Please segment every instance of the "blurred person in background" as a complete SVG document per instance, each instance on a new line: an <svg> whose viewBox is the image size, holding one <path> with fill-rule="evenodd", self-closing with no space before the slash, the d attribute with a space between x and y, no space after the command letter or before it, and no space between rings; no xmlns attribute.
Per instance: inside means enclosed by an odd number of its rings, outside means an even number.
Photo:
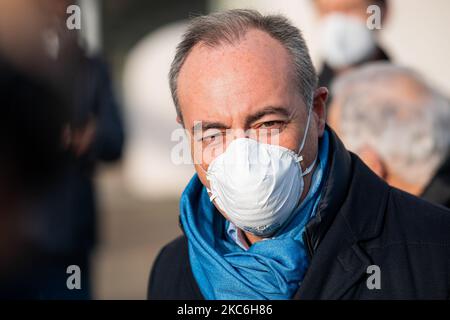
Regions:
<svg viewBox="0 0 450 320"><path fill-rule="evenodd" d="M196 173L187 186L180 199L180 224L184 234L162 248L150 273L148 296L152 299L447 299L450 288L448 277L450 269L450 211L391 187L374 173L355 155L347 151L338 137L325 123L325 104L329 90L317 86L317 76L300 31L282 16L264 15L252 10L230 10L193 18L177 48L169 76L170 86L177 113L177 121L184 127L189 140Z"/></svg>
<svg viewBox="0 0 450 320"><path fill-rule="evenodd" d="M31 207L60 176L65 169L68 160L67 145L64 138L70 115L70 111L67 102L44 78L27 74L0 55L0 97L1 101L0 116L0 299L23 298L37 298L36 292L45 285L46 273L41 255L41 250L36 244L28 231L28 223L33 220Z"/></svg>
<svg viewBox="0 0 450 320"><path fill-rule="evenodd" d="M69 136L71 156L70 162L60 180L55 183L35 208L34 215L37 219L33 223L33 231L35 231L36 243L40 243L43 253L48 259L48 280L39 297L62 299L68 298L87 299L92 298L90 264L92 251L97 241L97 220L94 182L93 181L96 166L100 161L109 162L118 160L121 156L124 139L124 131L119 108L113 92L112 83L106 64L99 56L88 56L79 39L76 30L68 30L66 26L66 9L73 1L49 0L47 14L53 19L46 32L54 35L58 45L57 50L49 50L56 61L68 54L72 57L72 79L68 79L68 87L64 88L72 102L72 110ZM81 290L68 290L66 284L67 275L66 270L69 265L77 265L81 271Z"/></svg>
<svg viewBox="0 0 450 320"><path fill-rule="evenodd" d="M67 164L57 179L27 206L28 213L24 230L39 256L39 263L35 266L43 271L39 273L39 283L29 298L54 299L91 299L90 268L90 257L96 242L97 235L95 192L93 180L96 166L100 161L114 161L120 158L124 140L124 131L118 105L113 92L111 80L106 64L101 58L88 56L78 35L77 30L69 30L66 25L67 14L66 9L74 1L49 0L35 1L19 0L16 4L2 3L1 14L5 19L0 24L0 46L11 61L30 73L41 75L56 87L57 91L67 99L69 107L69 119L63 136L68 153ZM77 265L81 271L81 290L68 290L66 283L68 275L66 271L69 265ZM15 37L10 34L21 35Z"/></svg>
<svg viewBox="0 0 450 320"><path fill-rule="evenodd" d="M381 18L380 16L381 27L386 18L388 6L388 0L313 0L319 16L320 22L320 44L321 52L324 62L322 69L319 75L319 84L326 87L330 86L333 78L341 73L354 67L370 61L389 60L389 56L379 45L377 39L376 30L371 30L367 25L367 21L370 15L367 11L368 7L372 5L377 5L380 9Z"/></svg>
<svg viewBox="0 0 450 320"><path fill-rule="evenodd" d="M348 149L354 152L379 176L391 185L435 203L450 207L450 103L448 99L428 85L420 75L407 68L385 63L371 63L337 78L332 90L335 99L330 107L329 123L336 131Z"/></svg>

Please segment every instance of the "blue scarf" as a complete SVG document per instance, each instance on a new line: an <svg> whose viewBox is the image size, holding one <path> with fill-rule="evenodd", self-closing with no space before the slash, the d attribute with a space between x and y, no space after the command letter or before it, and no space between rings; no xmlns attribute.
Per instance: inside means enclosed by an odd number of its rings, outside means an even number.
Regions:
<svg viewBox="0 0 450 320"><path fill-rule="evenodd" d="M181 220L185 234L188 240L189 256L193 274L205 299L233 300L242 299L258 300L267 299L290 299L297 291L303 279L309 264L307 255L302 236L306 225L315 213L317 205L320 199L320 193L326 171L328 154L328 134L326 131L321 141L319 151L319 163L313 174L311 186L303 202L285 226L275 234L273 238L254 243L248 250L244 250L229 237L226 230L227 224L224 218L210 201L207 191L195 174L184 191L180 200Z"/></svg>

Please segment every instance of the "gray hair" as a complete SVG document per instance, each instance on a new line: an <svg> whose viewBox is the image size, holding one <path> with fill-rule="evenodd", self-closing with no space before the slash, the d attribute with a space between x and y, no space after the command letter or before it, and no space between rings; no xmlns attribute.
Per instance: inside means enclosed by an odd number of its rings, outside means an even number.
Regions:
<svg viewBox="0 0 450 320"><path fill-rule="evenodd" d="M299 29L294 26L284 17L280 15L269 15L265 16L254 10L235 9L222 12L215 13L208 15L195 17L191 22L181 41L177 47L176 52L169 74L170 88L178 116L182 119L177 92L177 81L180 70L189 53L196 44L201 43L213 47L223 43L233 44L244 36L249 29L258 29L267 32L270 36L279 41L288 51L292 58L295 70L296 79L298 83L299 89L307 106L312 105L314 91L318 82L315 70L308 52L308 49Z"/></svg>
<svg viewBox="0 0 450 320"><path fill-rule="evenodd" d="M418 74L406 68L386 63L372 63L343 75L334 82L332 87L333 97L341 107L339 126L341 138L349 149L356 152L365 146L369 146L379 154L383 159L404 181L424 186L428 183L440 165L445 159L450 149L450 104L448 99L427 85ZM405 104L397 99L387 98L385 93L392 90L392 80L409 79L418 89L417 93L425 99L416 103Z"/></svg>

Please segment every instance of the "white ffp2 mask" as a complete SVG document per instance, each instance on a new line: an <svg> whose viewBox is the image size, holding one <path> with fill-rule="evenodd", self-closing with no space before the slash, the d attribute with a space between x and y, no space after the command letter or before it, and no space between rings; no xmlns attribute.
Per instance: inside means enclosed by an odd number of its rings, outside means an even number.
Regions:
<svg viewBox="0 0 450 320"><path fill-rule="evenodd" d="M308 131L310 120L311 109L310 109L303 139L298 153L286 148L277 145L265 144L252 139L240 138L231 142L226 151L211 162L207 171L206 176L210 183L210 198L227 216L230 221L243 230L262 237L269 236L279 229L284 224L299 205L304 188L304 176L312 171L317 158L303 173L300 163L303 159L299 154L303 149Z"/></svg>

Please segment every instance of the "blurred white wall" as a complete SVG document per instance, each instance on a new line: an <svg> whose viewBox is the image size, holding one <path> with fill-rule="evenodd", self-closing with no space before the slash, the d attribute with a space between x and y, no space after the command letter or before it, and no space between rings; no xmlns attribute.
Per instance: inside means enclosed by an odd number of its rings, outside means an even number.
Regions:
<svg viewBox="0 0 450 320"><path fill-rule="evenodd" d="M412 68L418 71L434 86L441 90L445 95L450 96L450 43L449 39L450 25L450 1L446 0L431 0L427 1L419 0L390 0L391 12L385 27L381 35L381 39L383 44L389 51L395 62Z"/></svg>

